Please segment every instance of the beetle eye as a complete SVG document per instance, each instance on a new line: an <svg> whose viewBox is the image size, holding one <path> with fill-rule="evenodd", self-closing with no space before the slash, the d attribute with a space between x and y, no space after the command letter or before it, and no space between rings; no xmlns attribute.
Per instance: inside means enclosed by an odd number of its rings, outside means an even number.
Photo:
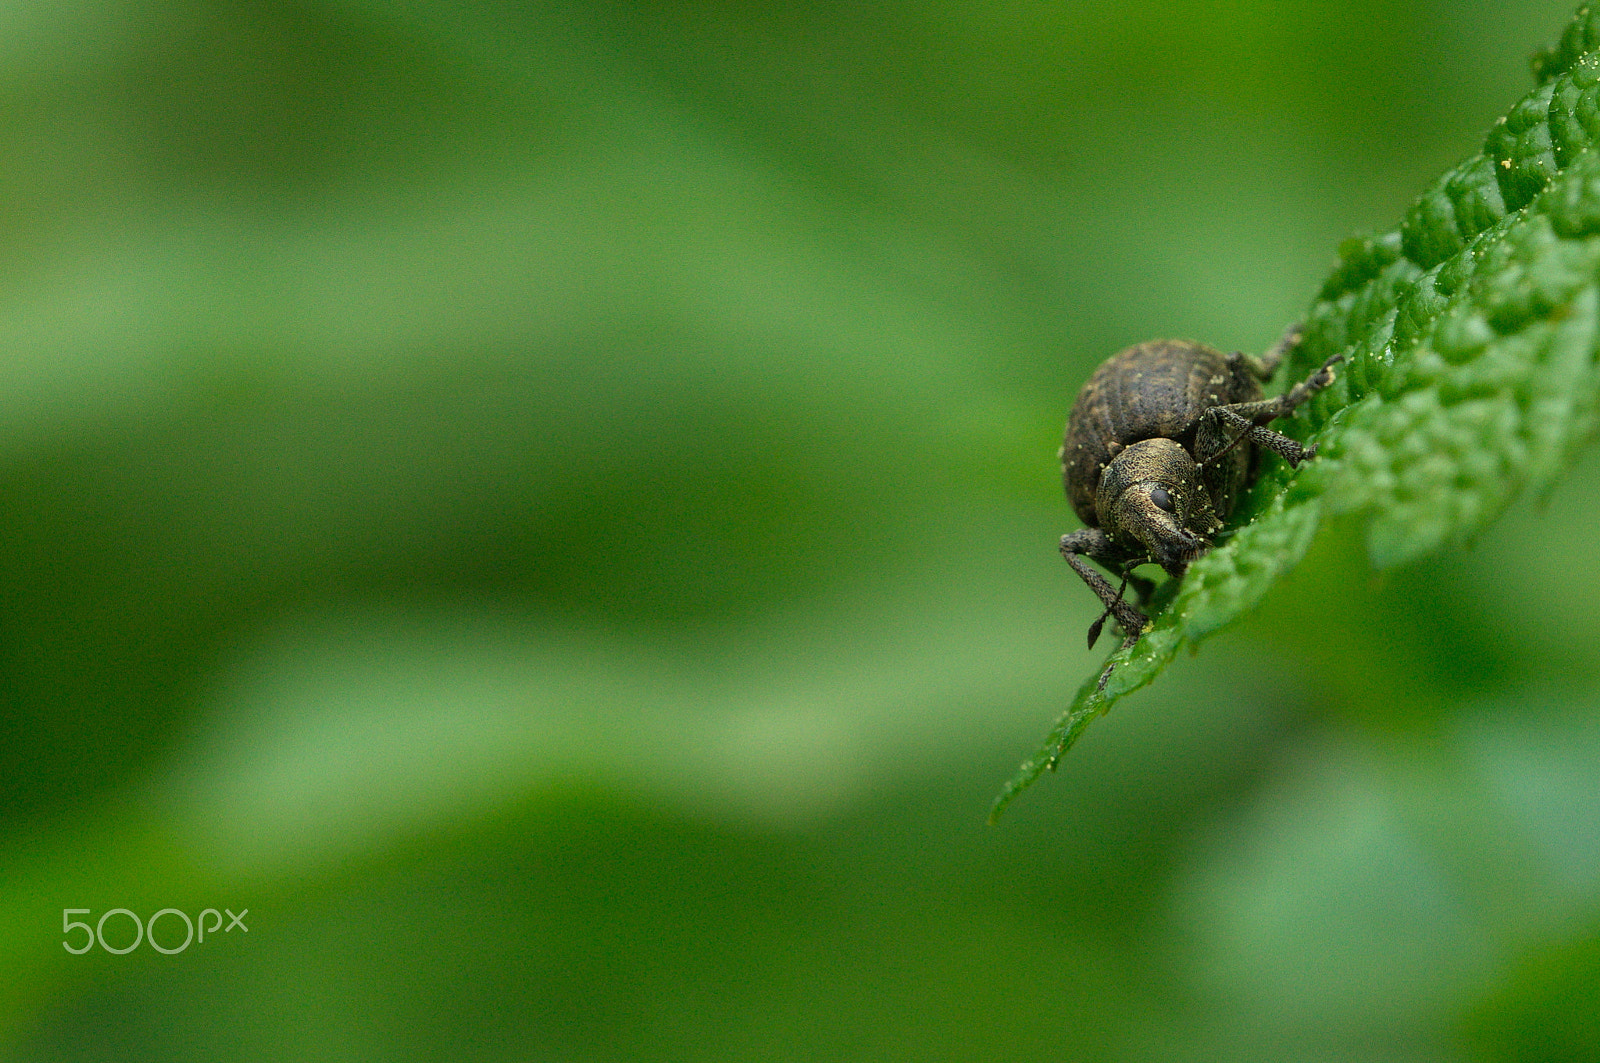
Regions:
<svg viewBox="0 0 1600 1063"><path fill-rule="evenodd" d="M1150 493L1151 501L1159 508L1169 513L1175 513L1175 507L1170 495L1166 489L1158 486L1152 489Z"/></svg>

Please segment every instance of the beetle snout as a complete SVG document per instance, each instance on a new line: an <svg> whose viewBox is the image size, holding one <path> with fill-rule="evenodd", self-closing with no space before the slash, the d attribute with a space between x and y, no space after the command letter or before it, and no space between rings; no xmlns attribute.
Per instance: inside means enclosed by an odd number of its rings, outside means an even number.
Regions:
<svg viewBox="0 0 1600 1063"><path fill-rule="evenodd" d="M1209 545L1206 540L1181 527L1169 529L1151 547L1154 558L1171 576L1181 576L1187 565L1205 552Z"/></svg>
<svg viewBox="0 0 1600 1063"><path fill-rule="evenodd" d="M1111 511L1112 525L1124 536L1130 547L1135 540L1151 560L1159 564L1172 576L1181 575L1187 564L1202 555L1210 545L1208 541L1185 525L1182 516L1186 502L1174 502L1165 487L1140 484L1124 492Z"/></svg>

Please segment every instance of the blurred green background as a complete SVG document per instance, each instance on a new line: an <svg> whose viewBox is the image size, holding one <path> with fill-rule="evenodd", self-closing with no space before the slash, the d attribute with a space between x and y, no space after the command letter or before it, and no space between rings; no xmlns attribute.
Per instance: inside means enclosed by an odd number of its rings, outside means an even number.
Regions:
<svg viewBox="0 0 1600 1063"><path fill-rule="evenodd" d="M1549 499L1526 499L1472 547L1374 579L1352 527L1332 527L1259 612L1118 708L992 829L987 804L1102 658L1081 646L1096 605L1053 548L1076 524L1061 496L1054 451L1075 388L1111 350L1159 334L1260 351L1309 303L1343 236L1393 226L1431 177L1476 149L1491 122L1532 86L1526 57L1560 34L1571 0L1257 3L611 4L19 1L0 6L0 1059L17 1060L1586 1060L1600 1054L1600 456L1590 451ZM246 925L173 954L63 950L63 909L241 911ZM122 948L132 924L118 914L103 933Z"/></svg>

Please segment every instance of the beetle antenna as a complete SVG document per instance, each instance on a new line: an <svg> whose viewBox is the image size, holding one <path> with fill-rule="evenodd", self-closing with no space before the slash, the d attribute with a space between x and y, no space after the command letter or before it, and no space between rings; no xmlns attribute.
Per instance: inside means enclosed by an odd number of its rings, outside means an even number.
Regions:
<svg viewBox="0 0 1600 1063"><path fill-rule="evenodd" d="M1121 601L1127 587L1132 570L1142 564L1151 563L1153 559L1147 556L1130 559L1122 566L1121 581L1116 593L1116 600ZM1092 650L1100 635L1105 622L1111 615L1111 608L1109 605L1092 624L1088 632L1088 648Z"/></svg>
<svg viewBox="0 0 1600 1063"><path fill-rule="evenodd" d="M1251 430L1255 426L1251 425L1237 435L1219 451L1204 462L1197 463L1197 468L1203 469L1208 465L1214 463L1249 435Z"/></svg>

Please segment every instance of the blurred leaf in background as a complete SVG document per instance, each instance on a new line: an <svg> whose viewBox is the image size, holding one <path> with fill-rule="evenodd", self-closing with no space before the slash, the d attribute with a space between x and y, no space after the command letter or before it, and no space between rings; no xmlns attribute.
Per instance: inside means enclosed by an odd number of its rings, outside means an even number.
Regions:
<svg viewBox="0 0 1600 1063"><path fill-rule="evenodd" d="M1530 85L1525 58L1561 31L1567 4L895 5L850 11L803 5L90 3L0 11L0 545L0 1058L110 1060L667 1058L1264 1059L1556 1058L1540 1031L1585 1029L1562 988L1593 973L1596 672L1594 454L1543 506L1515 510L1468 551L1417 562L1374 583L1350 528L1330 527L1256 616L1106 719L1050 787L993 832L981 826L992 787L1095 663L1078 642L1093 613L1053 550L1071 520L1052 466L1061 421L1079 382L1112 349L1158 334L1259 351L1305 306L1345 235L1386 227ZM248 927L173 954L63 950L62 910L249 908Z"/></svg>

